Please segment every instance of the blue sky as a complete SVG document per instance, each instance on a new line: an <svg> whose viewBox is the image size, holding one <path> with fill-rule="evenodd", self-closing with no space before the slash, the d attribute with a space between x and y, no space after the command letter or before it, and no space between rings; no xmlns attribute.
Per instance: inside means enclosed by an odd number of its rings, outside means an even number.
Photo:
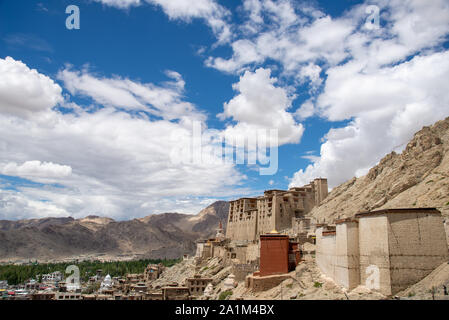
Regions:
<svg viewBox="0 0 449 320"><path fill-rule="evenodd" d="M331 187L363 174L386 154L394 150L400 152L416 130L449 115L447 81L449 8L446 1L378 1L209 0L137 0L27 1L2 0L0 6L0 218L9 219L49 216L82 216L94 214L123 219L170 211L194 213L213 201L260 194L265 189L302 185L319 176L328 178ZM278 129L278 169L274 175L260 175L258 166L236 164L172 163L171 151L190 139L193 123L200 121L204 130L215 130L218 135L251 136L261 130ZM80 11L80 30L66 29L66 8L76 4ZM369 20L373 6L379 10L379 28L369 28L376 20ZM181 135L173 141L174 131Z"/></svg>

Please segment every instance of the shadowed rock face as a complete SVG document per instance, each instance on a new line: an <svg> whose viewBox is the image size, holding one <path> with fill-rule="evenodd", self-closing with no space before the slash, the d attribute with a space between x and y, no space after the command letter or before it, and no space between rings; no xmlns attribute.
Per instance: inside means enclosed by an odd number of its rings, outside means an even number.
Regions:
<svg viewBox="0 0 449 320"><path fill-rule="evenodd" d="M330 222L336 218L343 218L352 216L358 212L377 209L392 208L437 207L445 217L449 217L449 117L429 127L425 127L417 132L401 154L391 153L387 155L363 177L352 179L333 189L332 191L319 207L314 208L310 214L320 221Z"/></svg>
<svg viewBox="0 0 449 320"><path fill-rule="evenodd" d="M50 259L57 260L69 258L76 258L82 255L103 255L112 259L125 255L129 256L134 254L147 258L177 258L186 253L191 254L195 251L195 241L200 238L208 237L214 234L219 221L226 223L229 205L226 201L217 201L206 208L196 215L169 213L148 216L144 218L127 221L115 221L109 218L90 216L82 219L64 218L52 218L21 220L16 221L0 220L0 261L37 259L41 261Z"/></svg>

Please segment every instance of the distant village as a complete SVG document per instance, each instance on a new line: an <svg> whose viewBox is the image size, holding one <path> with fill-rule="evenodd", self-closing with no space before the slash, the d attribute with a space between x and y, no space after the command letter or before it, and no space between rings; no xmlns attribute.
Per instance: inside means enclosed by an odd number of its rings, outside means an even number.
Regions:
<svg viewBox="0 0 449 320"><path fill-rule="evenodd" d="M327 179L319 178L302 187L295 187L288 190L268 190L258 197L238 199L230 202L226 231L220 221L214 238L198 240L195 255L184 255L182 263L192 270L191 275L179 281L157 282L168 270L161 264L149 264L140 274L128 274L124 277L105 274L100 270L86 282L78 284L67 282L60 271L40 276L41 282L32 279L21 285L13 287L0 280L0 293L4 299L55 300L166 300L227 299L238 285L244 283L245 290L256 293L272 289L288 279L295 279L299 267L306 262L315 264L323 275L348 292L360 286L374 290L389 298L420 281L441 265L448 262L449 223L443 220L440 212L434 208L400 208L361 212L352 218L337 220L327 224L316 222L308 213L327 198L328 190ZM216 262L214 276L206 276L204 271L208 269L212 260ZM447 296L447 287L440 288L443 296ZM221 274L225 267L230 272ZM94 286L93 292L86 291Z"/></svg>

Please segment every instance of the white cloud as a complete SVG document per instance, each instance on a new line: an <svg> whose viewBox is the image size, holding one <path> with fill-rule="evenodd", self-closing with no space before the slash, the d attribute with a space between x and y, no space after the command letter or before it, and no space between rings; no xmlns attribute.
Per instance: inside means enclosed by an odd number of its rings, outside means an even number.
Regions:
<svg viewBox="0 0 449 320"><path fill-rule="evenodd" d="M253 136L258 129L277 129L279 137L279 144L292 143L299 143L304 130L303 126L295 121L292 114L287 111L290 108L292 99L284 88L274 86L277 80L271 77L271 71L268 69L260 68L253 72L247 71L233 87L239 94L224 104L224 111L217 116L222 119L231 118L238 123L227 126L225 133L234 136L242 136L246 137Z"/></svg>
<svg viewBox="0 0 449 320"><path fill-rule="evenodd" d="M23 62L17 61L10 57L3 59L0 58L0 112L6 114L23 117L39 116L48 111L63 100L61 93L63 89L48 77L39 73L34 69L28 68Z"/></svg>
<svg viewBox="0 0 449 320"><path fill-rule="evenodd" d="M269 27L258 27L262 31L248 36L245 31L242 38L237 38L231 45L234 53L228 60L221 57L209 57L206 61L206 65L226 72L239 72L246 67L261 64L269 58L280 62L285 73L296 76L298 71L301 67L307 66L309 62L323 60L330 64L337 64L349 56L344 41L353 31L354 26L350 19L333 19L329 16L317 15L315 10L302 9L299 15L295 15L292 4L287 6L288 1L280 1L281 5L276 5L271 1L263 1L272 5L264 7L270 15L276 17L271 19ZM287 14L290 18L284 20L283 16ZM250 54L245 51L250 47ZM242 27L247 30L248 25ZM277 11L272 10L277 7Z"/></svg>
<svg viewBox="0 0 449 320"><path fill-rule="evenodd" d="M145 0L149 3L160 6L167 15L172 19L180 19L185 21L189 21L193 18L200 18L205 20L214 33L218 38L219 42L225 42L229 40L231 36L230 27L226 21L226 20L230 13L227 9L214 0L197 0L193 1L189 0Z"/></svg>
<svg viewBox="0 0 449 320"><path fill-rule="evenodd" d="M449 50L424 56L417 56L410 61L391 67L385 67L369 73L362 73L348 65L331 70L323 93L318 100L318 105L323 116L328 119L339 120L354 118L346 127L329 130L321 147L320 158L313 159L313 163L306 168L295 173L290 185L300 185L317 176L328 176L331 188L354 176L362 175L386 154L393 150L400 151L411 138L413 134L425 125L429 125L449 115L449 85L446 80L449 69Z"/></svg>
<svg viewBox="0 0 449 320"><path fill-rule="evenodd" d="M315 162L319 161L320 157L312 154L307 154L302 156L301 157L301 158L309 160L311 162Z"/></svg>
<svg viewBox="0 0 449 320"><path fill-rule="evenodd" d="M52 177L52 181L64 186L43 194L45 199L76 216L81 216L93 213L119 218L140 216L161 211L159 203L171 198L170 212L183 209L176 207L176 202L188 196L196 198L220 196L226 197L239 192L238 187L233 190L229 188L241 182L242 177L234 168L232 164L217 166L211 163L172 163L170 152L191 135L189 128L169 121L149 121L143 118L137 118L123 112L117 112L110 109L89 113L82 113L75 115L67 115L55 114L54 126L43 126L36 122L28 121L16 121L12 119L0 117L0 133L4 150L0 153L0 162L23 162L28 159L39 158L54 163L63 163L72 168L72 174L68 176ZM170 136L173 131L184 132L185 139L175 140ZM61 201L67 196L80 202L75 205ZM22 190L24 195L31 194L31 190ZM42 181L42 179L28 177L34 181ZM33 132L33 136L29 137L29 132Z"/></svg>
<svg viewBox="0 0 449 320"><path fill-rule="evenodd" d="M108 78L96 76L90 73L85 69L81 71L76 71L66 68L58 73L57 77L64 82L64 86L73 95L82 95L90 97L100 105L131 110L137 110L146 111L153 115L169 120L178 119L182 119L187 117L192 118L204 119L204 116L196 110L195 106L190 103L183 101L183 95L185 82L180 74L174 71L168 71L165 73L175 81L168 82L163 86L159 86L149 83L142 83L125 78L116 77L112 78Z"/></svg>
<svg viewBox="0 0 449 320"><path fill-rule="evenodd" d="M313 89L316 89L322 82L322 80L320 76L322 69L321 67L310 62L306 65L300 68L299 77L303 82L309 82Z"/></svg>
<svg viewBox="0 0 449 320"><path fill-rule="evenodd" d="M212 0L199 0L195 1L183 0L147 0L147 2L155 4L161 6L166 14L171 18L176 19L178 18L183 19L189 19L195 17L207 17L212 15L218 11L224 10L219 4Z"/></svg>
<svg viewBox="0 0 449 320"><path fill-rule="evenodd" d="M114 7L121 9L127 9L134 6L138 6L141 4L141 0L94 0L94 1L102 3L102 4Z"/></svg>
<svg viewBox="0 0 449 320"><path fill-rule="evenodd" d="M5 175L16 176L20 177L34 180L40 182L49 182L53 178L64 178L69 176L72 172L72 168L69 166L56 164L49 162L42 162L35 160L33 161L27 161L20 165L14 162L10 162L2 166L0 164L0 172Z"/></svg>
<svg viewBox="0 0 449 320"><path fill-rule="evenodd" d="M10 190L2 190L0 187L0 219L26 219L31 217L35 218L56 217L65 217L70 216L70 213L60 207L48 202L29 198L22 193Z"/></svg>
<svg viewBox="0 0 449 320"><path fill-rule="evenodd" d="M315 111L314 105L310 100L307 100L295 111L294 116L299 120L303 120L314 115Z"/></svg>
<svg viewBox="0 0 449 320"><path fill-rule="evenodd" d="M33 117L21 118L0 109L0 168L2 173L48 184L38 188L16 184L12 190L2 190L0 201L4 218L51 216L85 216L91 214L104 215L119 219L136 217L167 210L195 213L201 208L203 201L217 197L228 197L248 192L241 184L244 177L230 164L216 165L212 163L173 163L170 152L187 140L191 140L192 133L191 122L196 119L196 112L190 119L185 112L176 110L176 104L184 105L178 90L183 87L179 73L168 72L176 81L165 87L139 83L126 79L97 78L85 72L66 71L62 77L75 95L81 93L111 106L88 112L72 103L63 104L72 108L72 112L64 114L54 110L44 108L47 121L39 121ZM151 120L139 114L127 112L127 107L137 110L139 106L135 101L142 104L143 111L147 108L150 100L164 118L184 117L185 121ZM43 75L30 73L25 66L16 79L23 79L25 86L31 86L29 77L40 79ZM22 95L14 96L13 106L34 97L34 92L24 88ZM176 139L172 136L173 131L182 135ZM10 82L12 88L21 84ZM192 152L207 152L193 149ZM45 101L52 99L41 97ZM94 87L89 89L87 83Z"/></svg>
<svg viewBox="0 0 449 320"><path fill-rule="evenodd" d="M145 2L157 6L161 7L165 14L171 19L177 19L189 22L194 18L203 19L212 30L217 37L220 44L229 41L232 34L227 20L230 13L227 9L214 0L197 0L193 1L189 0L93 0L104 4L121 9L128 9L131 7L139 6Z"/></svg>
<svg viewBox="0 0 449 320"><path fill-rule="evenodd" d="M260 65L268 59L278 61L283 68L283 73L295 77L304 65L319 62L327 67L332 67L350 58L368 63L373 66L397 62L418 50L435 46L445 38L449 21L449 4L444 0L435 0L428 4L418 0L398 1L400 0L388 1L384 0L370 1L354 6L340 17L334 18L312 7L301 4L294 5L292 1L246 0L243 6L248 16L248 22L241 26L241 34L236 33L231 46L234 52L230 58L210 57L206 60L206 65L222 71L239 73L245 68ZM378 30L370 31L363 27L367 17L365 8L372 4L380 6L382 27ZM251 54L246 54L243 49L250 48ZM238 43L246 43L243 47Z"/></svg>
<svg viewBox="0 0 449 320"><path fill-rule="evenodd" d="M448 69L448 51L441 46L449 34L449 3L444 0L426 1L415 0L399 1L374 0L353 6L338 17L332 17L312 7L290 1L246 0L243 6L248 18L247 22L240 27L231 44L232 53L230 57L212 56L206 59L206 65L228 73L249 72L267 63L279 66L279 76L284 82L297 84L299 94L308 93L306 100L295 112L294 117L301 122L315 114L328 121L350 121L343 127L330 130L324 137L320 157L308 157L312 164L294 175L290 185L301 185L318 176L327 176L332 187L356 175L362 174L383 156L394 149L399 150L417 130L449 115L447 75ZM367 17L365 10L368 5L378 5L380 9L380 29L370 31L364 27Z"/></svg>
<svg viewBox="0 0 449 320"><path fill-rule="evenodd" d="M210 57L206 60L206 64L215 68L221 71L232 73L237 71L240 72L244 70L247 64L258 63L262 62L264 58L258 51L257 47L254 43L249 40L245 39L239 39L231 44L233 51L233 59L229 59L227 60L220 57L214 58Z"/></svg>

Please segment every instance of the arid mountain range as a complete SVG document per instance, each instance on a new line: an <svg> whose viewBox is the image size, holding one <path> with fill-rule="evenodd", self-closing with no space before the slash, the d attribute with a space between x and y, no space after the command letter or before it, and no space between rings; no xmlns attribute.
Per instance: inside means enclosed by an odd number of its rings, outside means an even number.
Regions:
<svg viewBox="0 0 449 320"><path fill-rule="evenodd" d="M176 258L185 253L194 253L196 239L212 236L220 221L226 225L229 203L224 201L217 201L201 211L196 215L191 215L175 213L167 213L152 215L143 218L126 221L115 221L109 218L90 216L82 219L66 218L48 218L12 221L0 220L0 261L25 261L29 259L41 261L60 261L66 259L76 259L98 258L106 260L121 259L152 258Z"/></svg>

